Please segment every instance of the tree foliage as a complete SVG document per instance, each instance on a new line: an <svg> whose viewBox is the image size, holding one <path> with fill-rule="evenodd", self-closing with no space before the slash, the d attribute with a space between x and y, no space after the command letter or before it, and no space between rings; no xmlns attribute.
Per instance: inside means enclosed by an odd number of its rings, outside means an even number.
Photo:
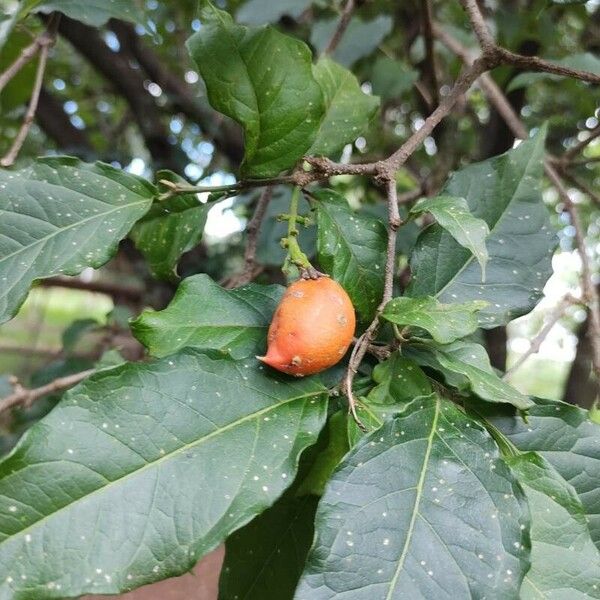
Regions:
<svg viewBox="0 0 600 600"><path fill-rule="evenodd" d="M5 415L0 466L0 600L29 600L118 593L184 573L219 544L227 545L219 597L279 600L441 598L600 598L600 428L582 408L523 394L490 362L483 335L531 312L539 303L558 252L577 251L582 265L578 303L588 314L593 370L597 370L600 326L593 268L598 249L598 114L597 7L578 3L510 2L483 16L474 0L459 3L315 2L172 2L25 0L0 9L0 151L0 322L14 318L33 286L58 284L95 269L136 280L101 286L131 311L124 317L117 306L106 324L78 320L65 331L61 367L35 388L0 380L0 413ZM339 364L312 377L294 378L276 372L255 359L264 352L269 324L286 284L298 277L331 277L345 288L356 310L358 326L354 348ZM216 243L207 227L213 210L227 210L240 230ZM79 343L93 340L99 351L76 363ZM38 414L33 403L48 396Z"/></svg>

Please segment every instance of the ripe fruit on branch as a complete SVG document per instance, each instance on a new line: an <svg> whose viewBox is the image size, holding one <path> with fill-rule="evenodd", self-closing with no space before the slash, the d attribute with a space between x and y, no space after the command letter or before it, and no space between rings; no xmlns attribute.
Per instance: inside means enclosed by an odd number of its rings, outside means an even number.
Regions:
<svg viewBox="0 0 600 600"><path fill-rule="evenodd" d="M327 277L320 277L316 279L302 279L292 284L287 290L276 310L268 332L268 350L265 357L257 357L270 366L280 371L297 376L302 376L316 373L326 369L338 362L346 352L352 340L355 329L355 313L350 299L345 291L338 283Z"/></svg>

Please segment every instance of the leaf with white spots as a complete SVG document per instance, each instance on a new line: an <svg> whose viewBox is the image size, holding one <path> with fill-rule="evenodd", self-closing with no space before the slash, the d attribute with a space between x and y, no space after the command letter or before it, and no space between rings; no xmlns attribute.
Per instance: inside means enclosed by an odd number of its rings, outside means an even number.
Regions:
<svg viewBox="0 0 600 600"><path fill-rule="evenodd" d="M325 108L325 113L320 124L316 139L307 153L313 155L323 155L330 156L340 152L346 144L351 143L362 134L375 114L379 106L379 98L363 92L356 77L353 73L327 57L322 57L313 68L313 74L323 93Z"/></svg>
<svg viewBox="0 0 600 600"><path fill-rule="evenodd" d="M212 202L201 204L196 194L180 194L165 200L157 200L152 206L148 212L134 227L130 235L138 249L147 260L154 276L161 279L176 279L176 266L182 254L194 248L201 241L208 212L213 206ZM188 184L185 180L170 171L159 171L156 176L157 180L165 179L177 183Z"/></svg>
<svg viewBox="0 0 600 600"><path fill-rule="evenodd" d="M202 0L200 11L201 29L188 40L187 46L206 85L208 99L213 108L237 121L244 128L245 154L241 170L244 177L270 177L290 168L305 154L315 139L324 110L321 89L313 77L310 50L303 41L284 35L272 27L251 28L235 24L229 14L216 8L207 0Z"/></svg>
<svg viewBox="0 0 600 600"><path fill-rule="evenodd" d="M464 168L451 177L443 193L444 196L465 198L471 214L487 223L490 233L486 239L489 260L486 267L486 281L482 284L480 268L472 252L462 246L440 224L429 227L421 233L411 258L412 279L406 294L413 297L434 296L443 302L462 302L474 300L486 300L490 304L478 314L481 327L489 328L501 325L531 310L540 299L544 285L551 274L551 261L557 239L541 195L545 132L543 127L537 135L504 154Z"/></svg>
<svg viewBox="0 0 600 600"><path fill-rule="evenodd" d="M148 181L102 163L87 164L71 157L42 158L21 170L0 170L0 323L12 317L23 302L32 283L38 279L60 274L75 275L87 267L98 267L107 262L116 251L118 242L126 236L136 221L142 217L150 207L157 190Z"/></svg>
<svg viewBox="0 0 600 600"><path fill-rule="evenodd" d="M432 297L420 298L411 298L405 296L391 299L386 305L381 317L396 325L417 327L426 330L438 343L447 344L472 333L478 329L477 313L488 305L486 301L475 301L459 304L442 304Z"/></svg>
<svg viewBox="0 0 600 600"><path fill-rule="evenodd" d="M382 221L365 213L358 213L352 210L343 196L331 190L323 189L310 192L316 200L317 226L317 259L321 268L344 287L352 300L360 321L364 323L370 321L376 308L380 302L383 289L385 256L387 241L387 232Z"/></svg>
<svg viewBox="0 0 600 600"><path fill-rule="evenodd" d="M432 393L432 388L426 375L417 363L397 351L391 354L389 358L377 364L372 370L372 378L376 385L370 390L366 396L360 396L357 401L357 410L362 423L369 431L380 428L385 422L404 410L409 402L420 396L426 396ZM347 430L349 442L353 446L365 435L352 418L347 418Z"/></svg>
<svg viewBox="0 0 600 600"><path fill-rule="evenodd" d="M501 459L497 447L487 431L452 403L432 395L412 402L402 414L387 422L378 430L365 437L346 457L331 479L319 504L315 524L316 534L306 567L295 596L295 600L353 600L434 598L438 600L454 600L466 598L491 598L505 600L517 598L521 583L528 566L528 538L529 516L521 491L514 477Z"/></svg>
<svg viewBox="0 0 600 600"><path fill-rule="evenodd" d="M476 343L460 341L456 341L447 345L434 345L420 346L417 352L413 356L419 363L419 358L422 353L429 356L424 365L431 366L444 374L450 372L448 383L452 384L458 375L460 381L465 377L472 391L481 398L489 402L510 404L522 410L529 408L535 404L532 400L518 391L499 377L491 366L486 350L480 345Z"/></svg>
<svg viewBox="0 0 600 600"><path fill-rule="evenodd" d="M485 409L485 415L519 450L536 452L543 456L577 492L585 510L592 539L600 550L600 487L598 483L600 475L600 425L591 421L586 410L570 404L545 399L535 398L535 405L528 410L527 421L507 407L489 405L480 409Z"/></svg>
<svg viewBox="0 0 600 600"><path fill-rule="evenodd" d="M74 19L81 21L94 27L99 27L106 23L110 18L115 18L140 23L144 23L144 14L136 0L25 0L21 9L22 16L29 12L42 12L48 14L54 11L59 11Z"/></svg>
<svg viewBox="0 0 600 600"><path fill-rule="evenodd" d="M438 224L442 227L462 246L470 250L479 263L481 270L481 281L485 282L486 265L489 257L485 242L489 232L488 224L482 219L473 216L470 211L467 202L464 198L445 196L440 196L432 198L424 198L420 200L409 211L414 214L429 212L436 220Z"/></svg>
<svg viewBox="0 0 600 600"><path fill-rule="evenodd" d="M162 311L146 310L131 323L133 334L145 346L153 356L162 357L173 353L185 347L214 349L229 353L236 359L263 352L269 325L276 307L285 289L277 284L268 286L253 284L230 290L223 289L206 274L198 274L182 280L170 305Z"/></svg>
<svg viewBox="0 0 600 600"><path fill-rule="evenodd" d="M326 420L328 391L313 378L297 379L270 373L268 377L255 360L235 361L218 353L189 349L154 363L131 363L97 373L69 392L49 415L32 427L9 456L0 463L0 596L3 600L77 597L85 593L115 594L189 571L198 559L222 543L226 537L273 504L294 479L300 454L315 441Z"/></svg>
<svg viewBox="0 0 600 600"><path fill-rule="evenodd" d="M540 600L558 598L573 600L583 600L591 598L600 598L600 553L591 540L583 507L575 491L543 457L531 452L507 459L508 464L524 490L531 511L531 567L525 577L519 596L520 600Z"/></svg>

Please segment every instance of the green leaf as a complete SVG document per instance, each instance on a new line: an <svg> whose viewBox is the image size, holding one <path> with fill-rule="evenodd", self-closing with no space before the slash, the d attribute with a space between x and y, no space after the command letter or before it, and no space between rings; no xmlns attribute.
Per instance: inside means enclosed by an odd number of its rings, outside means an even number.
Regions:
<svg viewBox="0 0 600 600"><path fill-rule="evenodd" d="M144 23L144 15L137 2L133 0L25 0L20 15L25 16L28 12L42 12L47 14L57 10L72 18L83 22L94 27L99 27L103 25L111 18L115 18L140 23Z"/></svg>
<svg viewBox="0 0 600 600"><path fill-rule="evenodd" d="M333 472L349 449L348 438L346 431L347 427L347 410L344 409L335 413L329 418L327 428L327 445L317 456L303 480L298 489L298 494L302 495L311 494L321 496L328 480Z"/></svg>
<svg viewBox="0 0 600 600"><path fill-rule="evenodd" d="M364 213L357 213L352 210L343 196L331 190L317 190L310 193L317 199L317 259L320 266L346 289L351 299L361 322L370 321L380 301L383 290L387 235L384 224L378 219Z"/></svg>
<svg viewBox="0 0 600 600"><path fill-rule="evenodd" d="M397 98L410 90L419 77L419 73L415 70L409 68L399 61L390 58L386 56L380 56L374 61L371 77L371 81L373 93L379 96L384 100L389 100Z"/></svg>
<svg viewBox="0 0 600 600"><path fill-rule="evenodd" d="M353 17L349 24L343 37L332 54L332 58L344 66L349 67L359 59L372 53L393 29L393 19L388 15L380 15L371 21L365 21L359 17ZM327 45L339 23L339 18L335 17L328 20L317 21L311 29L310 43L315 47L317 54L321 54Z"/></svg>
<svg viewBox="0 0 600 600"><path fill-rule="evenodd" d="M26 297L30 285L37 279L60 274L75 275L87 267L99 267L110 259L116 250L118 242L125 237L133 225L149 208L156 191L153 185L142 179L102 163L87 164L70 157L42 158L23 170L0 170L0 298L0 323L12 317Z"/></svg>
<svg viewBox="0 0 600 600"><path fill-rule="evenodd" d="M52 412L29 431L14 451L0 465L0 598L64 598L88 593L114 594L183 573L228 536L273 503L293 480L301 451L315 442L327 413L326 389L315 380L265 376L253 360L250 364L190 349L152 364L128 364L99 372L68 393Z"/></svg>
<svg viewBox="0 0 600 600"><path fill-rule="evenodd" d="M418 201L410 212L414 214L425 212L431 213L438 223L442 227L462 246L470 250L477 260L481 268L481 281L485 282L486 265L489 259L485 241L489 233L489 227L485 221L472 215L466 200L462 198L445 196L439 196L432 198L425 198Z"/></svg>
<svg viewBox="0 0 600 600"><path fill-rule="evenodd" d="M251 25L261 25L268 22L272 23L277 22L283 15L289 15L294 18L299 17L302 12L311 5L312 0L278 0L278 2L272 2L272 0L247 0L236 13L236 21Z"/></svg>
<svg viewBox="0 0 600 600"><path fill-rule="evenodd" d="M398 325L418 327L429 332L436 341L445 344L449 343L473 333L478 327L477 312L487 306L486 302L476 301L460 304L442 304L432 297L422 298L399 297L391 299L386 305L382 314L383 318Z"/></svg>
<svg viewBox="0 0 600 600"><path fill-rule="evenodd" d="M283 292L283 287L276 285L266 286L253 284L230 290L223 289L206 274L198 274L185 279L179 286L173 299L167 308L161 311L146 310L131 323L133 334L149 351L151 355L159 357L171 354L184 347L190 347L214 349L229 353L237 359L263 352L269 323Z"/></svg>
<svg viewBox="0 0 600 600"><path fill-rule="evenodd" d="M293 166L308 150L315 138L323 112L322 91L312 76L311 53L307 46L301 41L282 34L270 27L248 28L235 24L228 13L218 10L207 0L202 0L200 16L202 28L188 40L187 46L206 84L208 98L213 108L237 121L244 128L245 154L242 170L243 177L269 177Z"/></svg>
<svg viewBox="0 0 600 600"><path fill-rule="evenodd" d="M329 156L339 153L345 145L352 142L364 132L379 107L379 98L366 94L361 90L358 80L350 71L325 56L313 68L313 73L322 90L325 104L325 113L321 122L317 136L307 153L315 155L321 154Z"/></svg>
<svg viewBox="0 0 600 600"><path fill-rule="evenodd" d="M316 535L295 600L318 600L342 597L346 600L418 598L452 599L475 598L517 598L521 581L528 566L528 535L529 515L518 484L499 456L499 451L487 432L452 403L430 396L411 403L406 411L363 439L347 456L333 476L318 507L315 525Z"/></svg>
<svg viewBox="0 0 600 600"><path fill-rule="evenodd" d="M404 410L409 402L420 396L426 396L433 393L429 380L417 363L404 356L397 350L391 354L389 358L377 364L372 371L372 378L376 384L366 396L360 397L357 408L359 416L365 427L370 431L381 427L385 422ZM352 447L364 436L364 432L359 428L354 419L348 418L347 423L347 434Z"/></svg>
<svg viewBox="0 0 600 600"><path fill-rule="evenodd" d="M493 403L505 403L510 404L520 409L527 409L534 405L534 402L498 377L490 364L488 354L481 345L475 343L460 341L456 341L451 344L442 346L432 346L428 348L442 373L449 372L466 377L473 392L483 399Z"/></svg>
<svg viewBox="0 0 600 600"><path fill-rule="evenodd" d="M147 260L154 276L160 279L176 279L176 266L182 254L194 248L201 240L208 212L214 204L210 203L201 204L196 194L183 194L175 196L163 201L156 201L148 212L134 227L131 233L131 237L137 247ZM169 171L159 171L156 176L157 180L165 179L178 183L187 183L184 179Z"/></svg>
<svg viewBox="0 0 600 600"><path fill-rule="evenodd" d="M486 282L482 284L480 269L472 253L458 244L454 238L439 225L431 226L420 235L411 260L413 277L407 292L409 296L435 296L443 302L461 302L484 299L490 303L480 314L480 326L489 328L504 324L514 318L530 311L541 297L544 285L551 273L551 257L556 244L556 237L549 220L548 211L543 202L540 189L542 181L545 128L533 138L523 142L516 148L500 156L466 167L452 176L443 193L449 196L465 198L473 215L484 220L491 230L486 242L490 258L486 271Z"/></svg>
<svg viewBox="0 0 600 600"><path fill-rule="evenodd" d="M519 450L537 452L552 464L562 477L574 487L585 509L592 538L596 545L600 550L600 487L598 483L598 473L600 473L600 425L591 422L587 416L587 411L569 404L543 399L535 399L535 405L528 410L526 423L519 415L514 415L508 407L487 407L486 413L493 424L501 430Z"/></svg>
<svg viewBox="0 0 600 600"><path fill-rule="evenodd" d="M285 494L281 499L247 525L230 536L226 542L225 560L221 572L219 591L219 600L291 600L303 568L313 538L314 520L318 498L314 496L295 497Z"/></svg>
<svg viewBox="0 0 600 600"><path fill-rule="evenodd" d="M593 598L600 598L600 554L591 539L586 523L584 510L575 491L546 460L532 452L508 459L508 464L523 488L531 511L531 567L524 580L519 597L523 600L535 600L549 598L567 598L571 600Z"/></svg>
<svg viewBox="0 0 600 600"><path fill-rule="evenodd" d="M584 53L574 53L562 59L548 59L554 63L566 67L587 71L595 74L600 75L600 58L589 52ZM509 92L522 87L527 87L541 80L561 81L566 78L564 76L548 73L526 73L519 73L515 78L510 81L507 90Z"/></svg>

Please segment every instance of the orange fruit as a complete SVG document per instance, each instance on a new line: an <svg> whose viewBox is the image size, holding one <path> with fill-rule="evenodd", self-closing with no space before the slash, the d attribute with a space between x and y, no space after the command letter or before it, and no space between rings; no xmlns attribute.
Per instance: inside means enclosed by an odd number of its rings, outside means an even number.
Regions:
<svg viewBox="0 0 600 600"><path fill-rule="evenodd" d="M320 277L316 279L302 279L290 285L279 304L276 310L268 332L268 348L265 356L257 358L275 369L296 376L302 376L316 373L325 370L338 362L346 352L353 338L356 323L354 309L348 294L338 283L327 277Z"/></svg>

